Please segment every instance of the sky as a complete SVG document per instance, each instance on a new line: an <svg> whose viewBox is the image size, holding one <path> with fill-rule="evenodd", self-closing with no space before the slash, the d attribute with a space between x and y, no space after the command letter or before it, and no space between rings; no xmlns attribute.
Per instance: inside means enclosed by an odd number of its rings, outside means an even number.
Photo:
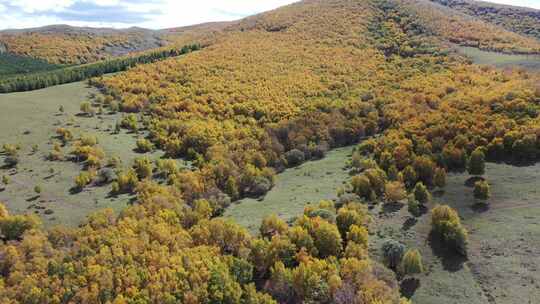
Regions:
<svg viewBox="0 0 540 304"><path fill-rule="evenodd" d="M247 16L276 8L280 6L296 2L296 0L0 0L0 29L36 27L53 24L67 24L75 26L109 27L124 28L135 26L155 29L159 29L190 25L206 22L235 20ZM491 2L532 7L540 9L540 0L491 0Z"/></svg>

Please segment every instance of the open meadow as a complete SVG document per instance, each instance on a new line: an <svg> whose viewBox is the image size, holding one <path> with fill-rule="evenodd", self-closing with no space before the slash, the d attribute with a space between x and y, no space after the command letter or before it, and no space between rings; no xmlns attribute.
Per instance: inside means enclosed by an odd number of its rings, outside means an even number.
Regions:
<svg viewBox="0 0 540 304"><path fill-rule="evenodd" d="M6 202L10 211L16 214L35 213L43 219L43 224L48 227L60 224L67 226L76 226L85 220L86 216L95 211L105 208L112 208L118 211L126 207L132 197L127 195L109 196L110 187L91 187L79 193L71 193L75 178L81 171L81 164L67 160L61 161L48 161L47 156L53 149L57 129L62 127L72 130L75 138L88 134L94 135L108 157L119 156L124 164L130 164L134 158L141 155L134 152L138 136L122 130L120 134L114 134L115 125L122 115L106 113L89 117L80 114L80 105L84 102L89 101L92 94L98 94L97 90L88 87L84 81L30 92L14 93L0 95L0 102L2 106L0 113L0 143L20 145L20 163L16 169L0 167L0 176L7 176L9 183L0 187L0 201ZM151 156L156 160L162 153L157 152ZM35 193L35 186L41 187L41 193ZM4 163L5 155L0 155L0 163ZM65 147L65 153L69 152L69 147ZM63 112L58 111L63 106Z"/></svg>

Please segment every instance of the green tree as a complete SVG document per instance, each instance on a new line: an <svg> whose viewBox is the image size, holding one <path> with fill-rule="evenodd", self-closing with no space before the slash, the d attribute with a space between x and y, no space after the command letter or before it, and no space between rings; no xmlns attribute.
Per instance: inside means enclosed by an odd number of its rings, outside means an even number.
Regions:
<svg viewBox="0 0 540 304"><path fill-rule="evenodd" d="M488 182L484 180L480 180L482 181L477 181L474 186L474 192L473 190L474 196L475 198L483 200L487 200L491 195L490 190L490 186Z"/></svg>
<svg viewBox="0 0 540 304"><path fill-rule="evenodd" d="M445 169L443 168L437 168L435 172L434 179L434 185L440 188L444 188L446 186L446 182L447 174Z"/></svg>
<svg viewBox="0 0 540 304"><path fill-rule="evenodd" d="M432 232L436 234L445 244L459 253L466 256L467 255L468 237L467 231L461 224L457 211L446 205L436 206L432 211Z"/></svg>
<svg viewBox="0 0 540 304"><path fill-rule="evenodd" d="M482 148L478 148L473 151L469 160L468 169L469 174L474 175L483 175L485 172L485 155Z"/></svg>
<svg viewBox="0 0 540 304"><path fill-rule="evenodd" d="M415 187L413 191L415 200L419 202L421 204L425 204L429 202L431 198L431 194L429 192L427 188L422 182L418 182Z"/></svg>
<svg viewBox="0 0 540 304"><path fill-rule="evenodd" d="M319 254L319 257L324 258L331 256L339 256L342 250L342 240L339 231L336 226L329 223L321 219L314 228L313 232L314 242Z"/></svg>
<svg viewBox="0 0 540 304"><path fill-rule="evenodd" d="M400 272L404 275L409 275L422 273L424 269L422 262L422 257L418 249L408 249L405 253L401 262L400 267Z"/></svg>
<svg viewBox="0 0 540 304"><path fill-rule="evenodd" d="M383 243L382 248L381 246L384 261L387 266L392 269L396 269L400 264L404 254L405 250L405 246L395 240L389 239Z"/></svg>

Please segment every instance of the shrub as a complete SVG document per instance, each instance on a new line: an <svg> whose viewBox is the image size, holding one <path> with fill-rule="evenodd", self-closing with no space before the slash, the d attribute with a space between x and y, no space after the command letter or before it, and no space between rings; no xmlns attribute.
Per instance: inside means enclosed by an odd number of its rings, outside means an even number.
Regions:
<svg viewBox="0 0 540 304"><path fill-rule="evenodd" d="M280 219L277 215L273 214L263 219L259 230L262 237L270 239L275 235L287 234L288 226L282 219Z"/></svg>
<svg viewBox="0 0 540 304"><path fill-rule="evenodd" d="M482 148L478 148L473 151L469 160L468 169L469 174L474 175L483 175L485 172L485 155Z"/></svg>
<svg viewBox="0 0 540 304"><path fill-rule="evenodd" d="M416 185L418 179L417 174L413 167L411 166L407 166L403 171L403 177L405 185L410 189L415 185Z"/></svg>
<svg viewBox="0 0 540 304"><path fill-rule="evenodd" d="M111 183L114 179L115 181L116 176L115 172L110 168L105 168L99 171L99 181L97 181L101 184L106 184Z"/></svg>
<svg viewBox="0 0 540 304"><path fill-rule="evenodd" d="M391 153L390 153L386 151L380 155L378 163L380 167L384 170L388 170L390 167L395 165L395 162Z"/></svg>
<svg viewBox="0 0 540 304"><path fill-rule="evenodd" d="M91 183L93 179L93 175L92 173L87 171L83 171L76 177L75 178L75 189L79 190L77 191L82 191L84 188L85 187Z"/></svg>
<svg viewBox="0 0 540 304"><path fill-rule="evenodd" d="M336 219L334 212L331 211L326 209L313 209L315 210L310 210L307 215L307 216L312 218L317 217L319 217L329 222L334 223Z"/></svg>
<svg viewBox="0 0 540 304"><path fill-rule="evenodd" d="M256 176L254 180L252 185L249 187L248 194L256 196L260 196L265 194L270 190L272 189L273 185L273 183L269 178L261 176Z"/></svg>
<svg viewBox="0 0 540 304"><path fill-rule="evenodd" d="M404 255L402 261L400 265L400 272L404 275L409 275L422 273L423 271L422 257L420 253L417 249L408 249Z"/></svg>
<svg viewBox="0 0 540 304"><path fill-rule="evenodd" d="M350 229L350 227L354 225L358 226L362 226L367 224L368 220L367 216L367 212L365 208L363 210L359 208L358 210L351 208L354 206L348 206L339 209L336 219L336 223L341 234L345 238Z"/></svg>
<svg viewBox="0 0 540 304"><path fill-rule="evenodd" d="M34 188L34 192L39 195L40 193L41 195L42 189L40 185L36 185Z"/></svg>
<svg viewBox="0 0 540 304"><path fill-rule="evenodd" d="M446 180L447 174L445 169L443 168L437 168L435 172L434 179L434 185L440 188L444 188L446 185Z"/></svg>
<svg viewBox="0 0 540 304"><path fill-rule="evenodd" d="M385 185L385 193L386 199L390 202L397 202L402 200L407 197L406 196L407 194L404 185L400 182L396 181L394 182L390 182Z"/></svg>
<svg viewBox="0 0 540 304"><path fill-rule="evenodd" d="M14 215L12 216L8 215L0 218L0 234L4 236L2 237L7 240L20 240L25 231L36 228L41 224L38 218L32 215Z"/></svg>
<svg viewBox="0 0 540 304"><path fill-rule="evenodd" d="M160 159L156 161L156 167L159 175L163 178L167 178L172 175L176 174L178 172L178 168L176 160L172 159Z"/></svg>
<svg viewBox="0 0 540 304"><path fill-rule="evenodd" d="M114 156L110 158L107 163L107 166L114 168L119 168L122 163L122 161L119 156Z"/></svg>
<svg viewBox="0 0 540 304"><path fill-rule="evenodd" d="M9 216L9 213L4 203L0 202L0 220L4 218Z"/></svg>
<svg viewBox="0 0 540 304"><path fill-rule="evenodd" d="M435 172L436 167L434 162L429 158L424 156L419 156L421 157L416 157L414 160L413 167L417 174L417 178L425 184L428 185L432 185L433 181L433 177Z"/></svg>
<svg viewBox="0 0 540 304"><path fill-rule="evenodd" d="M367 229L363 226L351 225L348 233L347 234L347 239L349 242L353 242L362 246L366 248L368 247L368 243L369 237Z"/></svg>
<svg viewBox="0 0 540 304"><path fill-rule="evenodd" d="M114 182L112 186L113 190L113 193L128 193L133 191L136 187L139 181L137 174L134 169L130 169L124 172L118 172L117 175L117 180L115 184Z"/></svg>
<svg viewBox="0 0 540 304"><path fill-rule="evenodd" d="M8 185L10 182L10 177L6 175L2 176L2 182L4 185Z"/></svg>
<svg viewBox="0 0 540 304"><path fill-rule="evenodd" d="M116 101L114 100L109 103L109 110L113 113L115 113L119 111L120 109L119 103Z"/></svg>
<svg viewBox="0 0 540 304"><path fill-rule="evenodd" d="M314 242L319 254L319 257L324 258L331 256L339 256L342 250L342 240L339 232L336 226L327 222L323 220L314 220L317 221L313 229L313 234Z"/></svg>
<svg viewBox="0 0 540 304"><path fill-rule="evenodd" d="M376 194L377 196L381 196L384 194L385 188L385 184L387 179L386 174L384 171L378 168L370 168L372 169L367 169L364 174L368 178L370 182L371 188Z"/></svg>
<svg viewBox="0 0 540 304"><path fill-rule="evenodd" d="M287 163L289 167L293 167L299 165L305 161L305 153L297 149L293 149L284 154L287 161Z"/></svg>
<svg viewBox="0 0 540 304"><path fill-rule="evenodd" d="M72 132L68 129L64 128L59 128L57 129L56 130L57 138L64 144L65 144L70 141L73 140L73 136Z"/></svg>
<svg viewBox="0 0 540 304"><path fill-rule="evenodd" d="M420 208L421 206L419 202L413 197L409 197L408 202L408 209L409 213L416 217L420 215Z"/></svg>
<svg viewBox="0 0 540 304"><path fill-rule="evenodd" d="M150 152L154 149L154 145L149 140L142 138L138 140L137 140L136 144L137 148L137 151L141 153L145 153Z"/></svg>
<svg viewBox="0 0 540 304"><path fill-rule="evenodd" d="M121 121L120 126L131 131L136 132L138 128L138 124L137 117L135 114L131 114L124 116Z"/></svg>
<svg viewBox="0 0 540 304"><path fill-rule="evenodd" d="M486 200L491 196L489 183L487 181L481 180L482 181L477 181L474 186L474 197L477 199Z"/></svg>
<svg viewBox="0 0 540 304"><path fill-rule="evenodd" d="M92 147L97 145L98 144L98 140L96 136L89 134L85 134L81 136L80 140L80 144L83 146L87 146Z"/></svg>
<svg viewBox="0 0 540 304"><path fill-rule="evenodd" d="M86 101L86 102L81 103L80 107L80 111L84 114L89 116L93 116L95 114L95 110L92 108L91 103Z"/></svg>
<svg viewBox="0 0 540 304"><path fill-rule="evenodd" d="M4 159L4 163L6 167L11 168L16 168L19 163L19 157L15 155L16 156L9 155Z"/></svg>
<svg viewBox="0 0 540 304"><path fill-rule="evenodd" d="M461 224L459 217L456 211L450 207L445 205L435 207L432 211L432 231L448 246L460 254L467 255L468 234L465 228Z"/></svg>
<svg viewBox="0 0 540 304"><path fill-rule="evenodd" d="M538 151L536 143L536 138L537 138L536 134L530 134L523 136L523 138L517 140L513 143L512 148L512 153L516 160L522 161L526 161L535 160L538 154Z"/></svg>
<svg viewBox="0 0 540 304"><path fill-rule="evenodd" d="M431 198L431 196L428 190L425 185L421 182L418 182L415 187L413 191L415 200L419 202L421 204L425 204L429 202Z"/></svg>
<svg viewBox="0 0 540 304"><path fill-rule="evenodd" d="M153 168L152 163L150 159L146 157L141 157L143 158L135 158L133 167L135 170L139 179L143 179L146 178L151 177L153 170Z"/></svg>
<svg viewBox="0 0 540 304"><path fill-rule="evenodd" d="M3 147L4 153L9 156L17 156L18 154L18 150L21 148L17 145L11 144L4 144Z"/></svg>
<svg viewBox="0 0 540 304"><path fill-rule="evenodd" d="M364 175L355 175L351 180L351 184L353 188L353 192L359 196L368 199L373 199L375 195L371 188L371 184L368 178Z"/></svg>
<svg viewBox="0 0 540 304"><path fill-rule="evenodd" d="M384 242L382 246L382 250L383 256L384 261L387 266L392 269L396 269L399 265L403 257L405 249L404 245L394 240L391 239Z"/></svg>

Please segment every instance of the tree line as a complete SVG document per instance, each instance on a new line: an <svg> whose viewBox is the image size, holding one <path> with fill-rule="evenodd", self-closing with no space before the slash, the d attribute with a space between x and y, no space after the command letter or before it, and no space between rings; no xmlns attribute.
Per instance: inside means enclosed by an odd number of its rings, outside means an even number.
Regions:
<svg viewBox="0 0 540 304"><path fill-rule="evenodd" d="M185 45L181 48L174 48L155 51L93 63L83 65L68 67L56 70L25 75L20 75L3 79L0 79L0 93L6 93L28 91L44 88L57 85L80 81L110 73L124 71L139 64L151 63L168 58L183 55L201 48L199 44Z"/></svg>

